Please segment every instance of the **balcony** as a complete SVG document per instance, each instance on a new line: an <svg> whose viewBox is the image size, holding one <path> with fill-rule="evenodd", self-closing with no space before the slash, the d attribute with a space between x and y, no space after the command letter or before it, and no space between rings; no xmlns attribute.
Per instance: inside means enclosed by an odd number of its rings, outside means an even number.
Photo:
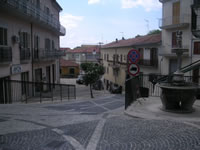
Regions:
<svg viewBox="0 0 200 150"><path fill-rule="evenodd" d="M64 27L60 25L60 23L58 19L54 17L53 16L52 14L48 14L41 9L39 8L41 7L42 9L42 6L41 6L39 7L33 4L29 1L19 0L1 0L0 3L0 9L5 11L15 16L21 17L27 20L44 27L56 32L57 33L60 35L65 35L65 31L66 32Z"/></svg>
<svg viewBox="0 0 200 150"><path fill-rule="evenodd" d="M21 48L20 51L20 61L23 62L30 61L30 57L31 59L30 55L31 57L30 48Z"/></svg>
<svg viewBox="0 0 200 150"><path fill-rule="evenodd" d="M176 49L178 47L174 46L163 46L162 45L161 50L158 55L161 56L173 58L177 57L177 56L174 52L173 54L173 49ZM186 50L189 50L189 46L187 45L183 45L182 48L182 49ZM184 54L183 52L183 57L189 57L189 52L185 52Z"/></svg>
<svg viewBox="0 0 200 150"><path fill-rule="evenodd" d="M189 27L190 21L190 15L186 14L184 14L180 16L174 16L163 18L159 20L159 27L162 29L169 29L184 28Z"/></svg>
<svg viewBox="0 0 200 150"><path fill-rule="evenodd" d="M140 59L138 64L142 66L156 67L158 66L158 59L146 60L148 59Z"/></svg>
<svg viewBox="0 0 200 150"><path fill-rule="evenodd" d="M10 47L4 46L0 46L0 64L8 64L12 62L12 48Z"/></svg>
<svg viewBox="0 0 200 150"><path fill-rule="evenodd" d="M196 3L194 0L194 4L191 6L192 10L192 33L196 38L200 38L200 1L196 1Z"/></svg>
<svg viewBox="0 0 200 150"><path fill-rule="evenodd" d="M36 61L43 61L54 60L60 58L60 57L65 55L65 52L60 50L55 50L51 51L53 50L49 50L39 49L40 50L34 49L34 55L33 59Z"/></svg>

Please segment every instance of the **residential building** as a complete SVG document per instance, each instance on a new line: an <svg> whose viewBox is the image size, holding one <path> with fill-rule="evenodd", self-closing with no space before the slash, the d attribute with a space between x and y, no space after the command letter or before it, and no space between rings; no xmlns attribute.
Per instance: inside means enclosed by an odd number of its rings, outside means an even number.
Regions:
<svg viewBox="0 0 200 150"><path fill-rule="evenodd" d="M162 58L158 57L158 53L160 53L161 45L161 34L154 34L152 35L148 35L129 39L125 40L124 38L121 40L117 40L115 41L102 46L101 51L101 57L103 64L105 68L104 80L108 89L109 84L116 84L123 87L124 89L125 83L125 79L127 74L128 64L130 64L131 63L127 60L127 56L130 50L135 49L139 51L140 55L140 59L138 63L140 68L140 73L147 74L152 74L150 73L159 74L161 69L160 67L160 63L161 59Z"/></svg>
<svg viewBox="0 0 200 150"><path fill-rule="evenodd" d="M59 50L59 36L65 35L65 28L60 25L59 18L59 14L62 9L56 0L2 0L0 3L0 103L6 103L10 102L9 97L12 96L10 92L13 87L6 87L2 84L6 79L11 80L27 81L51 83L59 83L59 57L64 54ZM22 87L19 87L19 96L23 96L23 89L25 88L22 83Z"/></svg>
<svg viewBox="0 0 200 150"><path fill-rule="evenodd" d="M66 55L63 58L67 60L75 61L76 63L80 64L84 62L93 62L95 63L99 61L100 55L100 49L98 45L81 45L81 47L77 47L71 50L67 48L61 48L61 50L65 50L66 51Z"/></svg>
<svg viewBox="0 0 200 150"><path fill-rule="evenodd" d="M72 61L63 59L60 59L60 69L61 77L68 77L72 78L77 77L80 73L80 69L79 64L76 63Z"/></svg>
<svg viewBox="0 0 200 150"><path fill-rule="evenodd" d="M81 47L77 47L71 50L72 49L66 48L61 48L61 50L65 51L65 56L61 57L64 58L62 59L69 60L76 63L80 65L82 63L86 62L99 63L100 61L100 46L98 45L81 45ZM83 73L81 69L80 72L81 73Z"/></svg>
<svg viewBox="0 0 200 150"><path fill-rule="evenodd" d="M200 58L200 1L198 0L158 0L162 3L163 7L162 19L160 19L160 21L159 25L162 30L162 52L159 54L162 56L161 69L162 67L161 73L163 74L167 74L172 73L176 71L177 65L177 59L176 55L172 52L172 49L177 47L177 38L176 34L178 30L182 32L182 47L188 51L183 54L182 61L182 67L192 64L191 66L185 74L185 75L189 75L192 76L193 74L193 81L199 83L199 67L200 65L198 61Z"/></svg>

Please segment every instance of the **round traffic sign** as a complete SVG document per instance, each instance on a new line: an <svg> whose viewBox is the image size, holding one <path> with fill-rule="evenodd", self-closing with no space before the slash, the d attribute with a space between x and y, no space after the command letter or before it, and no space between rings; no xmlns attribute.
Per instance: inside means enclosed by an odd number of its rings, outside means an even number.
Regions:
<svg viewBox="0 0 200 150"><path fill-rule="evenodd" d="M130 64L128 68L128 71L130 75L135 76L139 73L140 69L138 65L133 63L134 64Z"/></svg>
<svg viewBox="0 0 200 150"><path fill-rule="evenodd" d="M137 63L139 61L140 55L138 51L134 49L130 50L128 54L128 58L131 63Z"/></svg>

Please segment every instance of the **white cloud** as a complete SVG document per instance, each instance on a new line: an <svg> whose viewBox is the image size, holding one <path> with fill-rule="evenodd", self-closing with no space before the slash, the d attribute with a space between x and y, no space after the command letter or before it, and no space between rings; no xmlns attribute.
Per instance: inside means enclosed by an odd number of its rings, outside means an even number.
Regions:
<svg viewBox="0 0 200 150"><path fill-rule="evenodd" d="M85 18L82 16L74 16L70 14L66 14L68 13L65 14L60 16L60 21L62 25L67 29L65 30L70 30L70 29L78 27L79 23Z"/></svg>
<svg viewBox="0 0 200 150"><path fill-rule="evenodd" d="M99 3L101 1L99 0L88 0L88 4L92 4Z"/></svg>
<svg viewBox="0 0 200 150"><path fill-rule="evenodd" d="M146 11L149 11L161 8L161 3L157 0L121 0L122 6L122 8L134 8L139 6L143 7Z"/></svg>

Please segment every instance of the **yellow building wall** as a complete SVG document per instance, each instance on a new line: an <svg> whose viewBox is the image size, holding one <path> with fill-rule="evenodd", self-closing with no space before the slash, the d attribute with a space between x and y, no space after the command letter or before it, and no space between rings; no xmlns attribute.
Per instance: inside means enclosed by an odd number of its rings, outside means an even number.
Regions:
<svg viewBox="0 0 200 150"><path fill-rule="evenodd" d="M61 76L63 77L71 75L70 72L70 68L74 68L74 76L77 77L80 73L80 71L79 67L61 67Z"/></svg>

